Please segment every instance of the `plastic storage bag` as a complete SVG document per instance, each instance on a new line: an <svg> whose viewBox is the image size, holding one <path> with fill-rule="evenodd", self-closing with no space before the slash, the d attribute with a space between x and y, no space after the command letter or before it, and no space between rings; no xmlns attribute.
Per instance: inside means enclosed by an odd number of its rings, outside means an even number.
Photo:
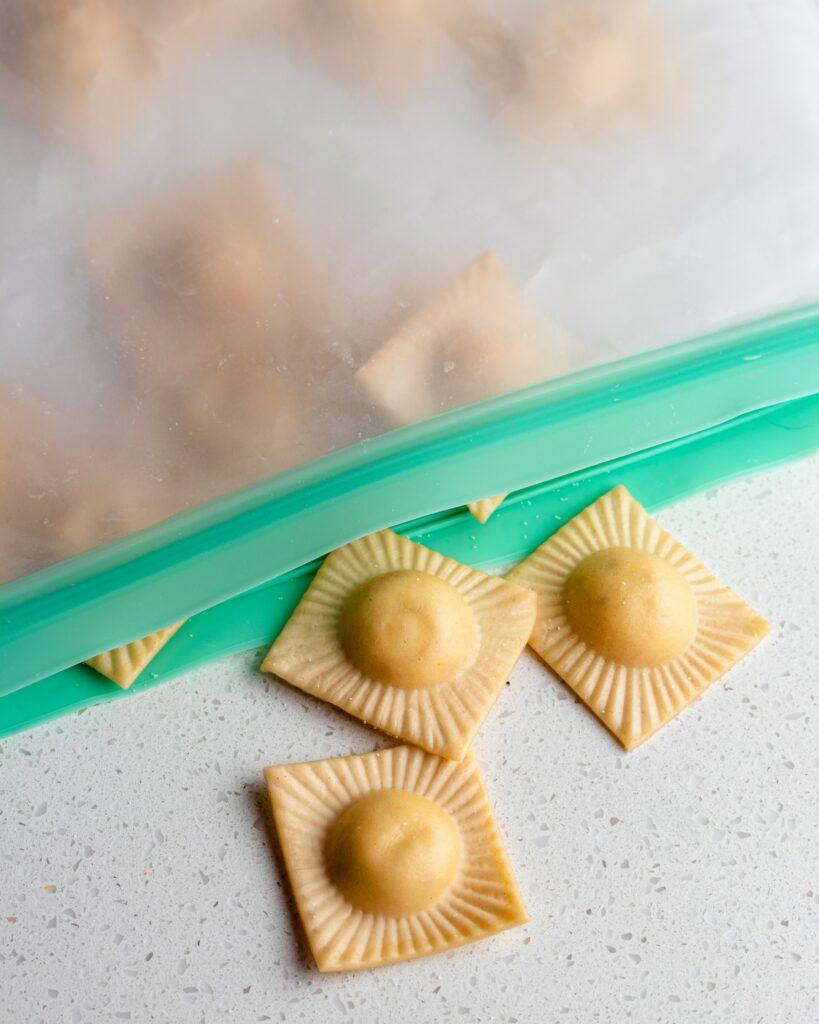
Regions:
<svg viewBox="0 0 819 1024"><path fill-rule="evenodd" d="M0 196L0 418L2 422L0 581L12 580L278 473L434 413L811 301L819 270L819 12L808 0L651 3L646 0L382 4L360 0L125 5L114 0L9 0L0 13L0 97L5 171ZM422 327L486 251L532 320L500 344ZM5 607L28 610L8 631L52 630L40 613L46 595L91 579L97 603L142 572L128 562L135 552L164 551L187 531L184 518L157 537L53 572L33 589L6 590ZM390 523L544 478L547 462L533 457L507 481L488 465L460 488L432 488L415 509L392 505L381 513ZM295 564L283 559L203 592L180 582L168 622ZM763 400L739 383L736 394L701 427L758 406ZM768 389L765 403L811 392L808 374L802 384ZM87 622L88 654L100 649L103 635ZM587 444L576 439L569 466L583 466ZM653 442L674 437L675 425L657 423ZM397 379L405 386L400 410L388 394ZM288 522L290 533L308 529L305 517ZM345 531L358 521L352 498ZM380 363L376 384L364 368Z"/></svg>

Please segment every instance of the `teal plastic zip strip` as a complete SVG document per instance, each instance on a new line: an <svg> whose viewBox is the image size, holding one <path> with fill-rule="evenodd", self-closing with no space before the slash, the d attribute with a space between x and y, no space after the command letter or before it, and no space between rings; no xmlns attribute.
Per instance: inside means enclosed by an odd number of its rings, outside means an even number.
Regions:
<svg viewBox="0 0 819 1024"><path fill-rule="evenodd" d="M751 413L697 434L512 494L483 527L463 508L398 526L399 532L462 562L484 567L507 563L524 556L586 505L617 484L625 484L651 512L691 494L741 475L754 473L819 449L819 396L813 396ZM0 736L7 735L67 713L105 701L125 699L217 657L271 643L288 618L315 573L319 562L311 562L273 581L194 616L170 641L129 691L124 691L81 664L0 698Z"/></svg>
<svg viewBox="0 0 819 1024"><path fill-rule="evenodd" d="M754 410L819 392L819 307L812 307L577 374L445 415L360 444L170 520L134 536L5 586L0 592L0 695L9 693L95 654L200 612L296 568L356 536L493 493L520 489L694 434Z"/></svg>

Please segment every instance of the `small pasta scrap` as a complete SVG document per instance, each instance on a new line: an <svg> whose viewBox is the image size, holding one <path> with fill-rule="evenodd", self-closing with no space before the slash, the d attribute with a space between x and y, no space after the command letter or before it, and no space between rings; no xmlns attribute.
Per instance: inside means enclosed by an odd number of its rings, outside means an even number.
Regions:
<svg viewBox="0 0 819 1024"><path fill-rule="evenodd" d="M124 689L129 689L148 665L184 623L184 620L127 644L122 645L86 660L86 664Z"/></svg>

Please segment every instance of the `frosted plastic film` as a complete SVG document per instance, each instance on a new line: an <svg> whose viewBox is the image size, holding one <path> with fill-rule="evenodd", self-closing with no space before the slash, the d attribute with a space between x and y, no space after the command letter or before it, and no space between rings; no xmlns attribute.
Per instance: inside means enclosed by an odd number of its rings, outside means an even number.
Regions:
<svg viewBox="0 0 819 1024"><path fill-rule="evenodd" d="M530 2L391 0L0 0L0 581L11 579L343 446L458 405L816 298L819 287L819 8L810 0L541 0Z"/></svg>

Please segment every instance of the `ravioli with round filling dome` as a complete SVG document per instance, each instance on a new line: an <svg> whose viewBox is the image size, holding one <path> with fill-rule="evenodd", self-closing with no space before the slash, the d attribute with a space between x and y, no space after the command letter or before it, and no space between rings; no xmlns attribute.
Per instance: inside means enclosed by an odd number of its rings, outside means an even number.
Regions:
<svg viewBox="0 0 819 1024"><path fill-rule="evenodd" d="M386 530L350 543L329 555L260 667L392 735L447 758L462 758L525 646L535 618L535 595L504 579L482 573Z"/></svg>
<svg viewBox="0 0 819 1024"><path fill-rule="evenodd" d="M687 706L750 651L768 632L768 623L708 571L700 561L656 523L621 485L587 507L507 575L509 579L537 593L537 619L529 645L558 673L628 750L636 747Z"/></svg>
<svg viewBox="0 0 819 1024"><path fill-rule="evenodd" d="M373 753L265 769L275 823L287 871L310 948L320 971L354 970L411 959L470 943L527 921L521 899L475 759L471 753L458 764L411 747L401 746Z"/></svg>

